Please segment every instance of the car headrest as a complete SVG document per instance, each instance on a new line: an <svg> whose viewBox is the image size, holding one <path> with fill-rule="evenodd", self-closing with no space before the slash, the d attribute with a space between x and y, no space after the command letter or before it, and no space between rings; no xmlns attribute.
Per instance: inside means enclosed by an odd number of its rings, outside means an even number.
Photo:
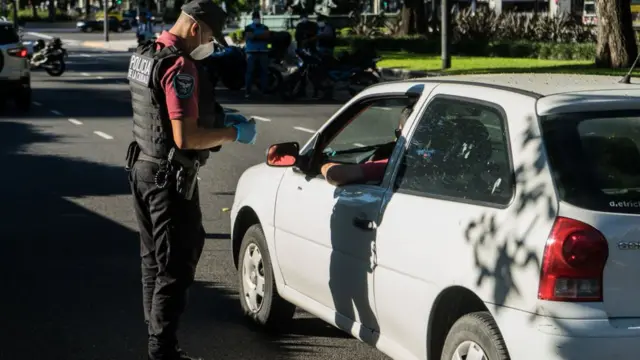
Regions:
<svg viewBox="0 0 640 360"><path fill-rule="evenodd" d="M583 137L583 146L586 156L592 159L593 163L613 168L623 173L630 175L640 175L640 152L636 144L632 139L625 137L615 137L611 138L594 136Z"/></svg>

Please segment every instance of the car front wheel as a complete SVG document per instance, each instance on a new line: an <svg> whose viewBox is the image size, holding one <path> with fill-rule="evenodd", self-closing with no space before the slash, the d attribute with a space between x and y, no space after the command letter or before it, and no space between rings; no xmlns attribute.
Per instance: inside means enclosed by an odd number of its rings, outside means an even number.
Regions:
<svg viewBox="0 0 640 360"><path fill-rule="evenodd" d="M243 238L238 265L238 278L240 293L240 301L244 314L257 324L271 330L281 330L292 320L295 310L295 306L282 299L277 292L274 276L266 241L261 226L257 224L248 229Z"/></svg>
<svg viewBox="0 0 640 360"><path fill-rule="evenodd" d="M449 332L446 339L443 351L441 356L441 360L474 359L481 360L510 360L504 340L502 337L497 325L489 312L474 312L466 315L457 320Z"/></svg>

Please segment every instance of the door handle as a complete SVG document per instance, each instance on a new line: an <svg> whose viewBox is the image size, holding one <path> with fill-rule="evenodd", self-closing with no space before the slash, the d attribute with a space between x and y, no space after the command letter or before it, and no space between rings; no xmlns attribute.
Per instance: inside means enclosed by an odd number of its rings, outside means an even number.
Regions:
<svg viewBox="0 0 640 360"><path fill-rule="evenodd" d="M363 229L361 230L371 231L375 230L377 227L377 225L375 221L370 220L358 217L357 217L353 219L353 225L358 228Z"/></svg>

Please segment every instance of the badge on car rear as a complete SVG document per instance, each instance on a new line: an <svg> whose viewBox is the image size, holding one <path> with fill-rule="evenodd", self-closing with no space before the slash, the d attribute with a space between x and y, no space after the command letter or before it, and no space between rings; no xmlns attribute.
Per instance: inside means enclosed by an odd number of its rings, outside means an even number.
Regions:
<svg viewBox="0 0 640 360"><path fill-rule="evenodd" d="M618 249L623 250L640 250L640 242L619 242L617 245Z"/></svg>

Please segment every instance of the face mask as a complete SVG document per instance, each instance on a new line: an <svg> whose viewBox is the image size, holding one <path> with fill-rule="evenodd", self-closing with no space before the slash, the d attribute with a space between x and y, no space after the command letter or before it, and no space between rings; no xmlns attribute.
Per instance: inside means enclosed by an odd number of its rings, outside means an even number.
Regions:
<svg viewBox="0 0 640 360"><path fill-rule="evenodd" d="M211 41L200 45L193 50L190 54L190 55L193 59L197 61L202 60L206 58L212 54L214 50L214 45L213 41ZM200 31L200 40L202 43L202 32L201 27L199 27Z"/></svg>
<svg viewBox="0 0 640 360"><path fill-rule="evenodd" d="M261 20L259 19L253 19L253 23L256 24L256 25L261 23Z"/></svg>
<svg viewBox="0 0 640 360"><path fill-rule="evenodd" d="M318 26L320 27L324 27L325 26L325 22L318 22Z"/></svg>
<svg viewBox="0 0 640 360"><path fill-rule="evenodd" d="M300 20L302 23L305 23L309 20L307 18L303 18Z"/></svg>

